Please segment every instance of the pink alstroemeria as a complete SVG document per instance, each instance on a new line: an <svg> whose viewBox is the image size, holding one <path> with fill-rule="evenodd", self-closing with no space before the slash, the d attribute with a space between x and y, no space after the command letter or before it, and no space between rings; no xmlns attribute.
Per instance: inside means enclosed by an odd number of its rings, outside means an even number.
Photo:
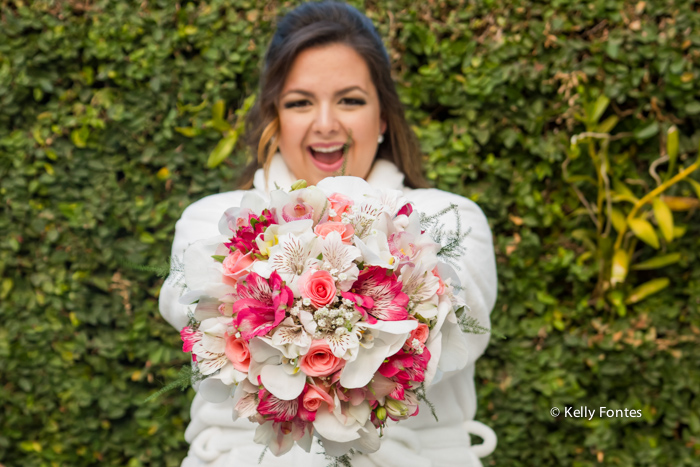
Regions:
<svg viewBox="0 0 700 467"><path fill-rule="evenodd" d="M352 286L351 293L370 298L373 300L373 305L367 309L369 314L381 320L390 321L396 321L405 320L409 317L406 309L409 299L408 295L401 291L403 283L399 282L393 272L378 266L370 266L360 272L358 279ZM353 300L349 296L348 299Z"/></svg>
<svg viewBox="0 0 700 467"><path fill-rule="evenodd" d="M258 393L259 403L257 409L259 413L263 415L267 419L276 422L285 422L293 420L297 414L299 406L299 398L288 400L281 400L262 388Z"/></svg>
<svg viewBox="0 0 700 467"><path fill-rule="evenodd" d="M404 385L414 382L422 382L425 378L424 374L430 359L430 352L424 347L421 354L408 352L402 349L394 355L388 358L386 362L381 365L379 369L379 373L388 378L392 378Z"/></svg>
<svg viewBox="0 0 700 467"><path fill-rule="evenodd" d="M341 292L341 296L345 299L352 301L357 312L361 314L364 320L365 320L371 324L375 324L377 321L375 317L368 314L367 310L372 308L374 305L374 300L370 297L350 292Z"/></svg>
<svg viewBox="0 0 700 467"><path fill-rule="evenodd" d="M248 213L248 218L240 217L236 220L236 229L233 236L230 241L223 244L228 248L232 248L246 254L251 252L256 253L260 252L255 240L257 236L264 232L269 225L277 224L274 213L266 209L258 216L252 213Z"/></svg>
<svg viewBox="0 0 700 467"><path fill-rule="evenodd" d="M272 272L269 280L253 272L238 282L237 287L238 300L233 305L234 318L232 323L240 330L242 339L249 340L254 337L266 334L283 321L286 315L286 310L293 305L294 296L290 288L286 286L277 272Z"/></svg>
<svg viewBox="0 0 700 467"><path fill-rule="evenodd" d="M398 212L397 215L398 216L402 215L409 216L413 213L413 207L411 203L407 203L401 207Z"/></svg>
<svg viewBox="0 0 700 467"><path fill-rule="evenodd" d="M181 338L183 342L183 352L191 352L194 344L202 339L203 333L200 331L194 331L191 327L187 326L180 331Z"/></svg>

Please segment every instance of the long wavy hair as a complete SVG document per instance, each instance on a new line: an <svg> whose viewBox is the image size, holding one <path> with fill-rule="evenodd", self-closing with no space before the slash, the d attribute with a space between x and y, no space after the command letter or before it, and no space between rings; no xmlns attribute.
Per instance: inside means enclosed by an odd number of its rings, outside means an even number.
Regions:
<svg viewBox="0 0 700 467"><path fill-rule="evenodd" d="M376 157L386 159L394 163L405 176L405 184L412 188L423 188L428 186L422 172L422 157L417 139L407 122L391 74L390 60L380 36L371 21L351 5L330 1L317 3L306 3L285 15L280 21L266 53L259 85L258 98L246 117L245 141L256 158L246 167L239 181L239 188L251 188L255 171L262 167L267 177L270 161L277 150L277 135L279 130L278 99L294 60L303 51L309 48L338 43L352 47L366 62L379 97L381 113L387 124L384 141L379 147Z"/></svg>

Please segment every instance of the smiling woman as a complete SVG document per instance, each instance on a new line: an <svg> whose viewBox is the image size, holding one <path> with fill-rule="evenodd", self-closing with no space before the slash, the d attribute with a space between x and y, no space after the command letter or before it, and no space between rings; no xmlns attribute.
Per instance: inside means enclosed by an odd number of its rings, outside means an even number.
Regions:
<svg viewBox="0 0 700 467"><path fill-rule="evenodd" d="M379 138L386 129L386 123L382 116L376 89L371 79L368 67L360 55L348 46L337 43L305 50L296 58L285 83L280 100L279 118L280 124L279 149L285 161L297 178L303 178L313 185L338 171L345 165L345 174L365 178L368 174L376 153Z"/></svg>
<svg viewBox="0 0 700 467"><path fill-rule="evenodd" d="M479 207L470 200L435 189L425 189L419 145L406 120L391 76L389 58L371 21L355 9L342 3L324 2L304 4L281 18L266 55L257 101L246 120L247 142L257 157L242 176L242 188L254 188L211 195L189 206L176 225L172 256L179 259L191 252L197 240L219 235L219 220L226 209L239 207L254 194L269 199L276 186L287 190L300 178L313 185L332 175L347 175L364 178L373 189L382 189L406 200L408 206L425 215L418 226L448 253L461 285L457 292L469 311L468 317L488 328L497 290L495 260L490 227ZM495 449L496 437L491 429L473 419L477 408L473 366L488 344L488 335L470 335L468 339L448 334L430 343L436 350L458 345L460 357L441 358L427 392L439 418L439 424L423 403L406 421L386 425L380 445L351 455L352 466L454 466L481 467L480 459ZM207 466L325 466L329 463L322 453L326 445L305 451L298 445L286 445L285 437L293 435L292 425L268 422L261 431L246 418L232 419L235 403L226 393L218 400L206 399L204 389L196 394L191 410L192 420L184 435L191 447L182 467ZM343 375L342 363L317 341L296 362L276 352L265 365L285 366L309 395L302 403L307 410L350 402L346 388L328 393L308 388L336 384L319 376L332 370ZM383 218L369 215L367 227L361 231L343 220L352 200L340 195L331 198L334 221L324 224L328 230L315 232L322 237L333 234L348 242L361 237L389 257L377 277L383 278L400 259L416 252L418 246L400 241L401 235L396 232L391 245L371 227ZM182 292L175 279L165 282L160 295L160 312L177 330L187 329L189 308L179 302ZM327 270L320 270L308 280L314 283L313 291L298 277L311 305L320 310L337 296L335 281ZM243 340L231 339L231 345L222 351L222 364L245 369L263 341L253 340L249 349ZM253 259L234 248L224 261L225 275L234 282L248 273ZM300 202L276 210L288 223L323 211ZM398 299L382 306L382 313L395 312L406 318L408 305ZM396 420L404 418L406 405L388 403L384 416ZM249 242L259 240L269 248L278 240L251 228ZM241 307L233 321L253 320L255 312ZM279 449L258 462L264 444L277 443ZM409 384L395 388L397 400L405 400L404 390L418 390ZM351 423L340 410L331 417L339 423ZM404 295L405 283L395 282L394 296ZM295 414L300 401L288 400L285 407ZM484 443L474 446L470 443L472 433L482 438ZM365 279L376 288L381 281L373 276ZM267 404L267 400L253 395L254 404ZM426 341L425 329L413 337ZM183 339L187 346L192 337L184 330ZM351 285L361 290L365 283L358 280ZM435 304L420 313L437 312ZM400 364L396 371L415 371Z"/></svg>

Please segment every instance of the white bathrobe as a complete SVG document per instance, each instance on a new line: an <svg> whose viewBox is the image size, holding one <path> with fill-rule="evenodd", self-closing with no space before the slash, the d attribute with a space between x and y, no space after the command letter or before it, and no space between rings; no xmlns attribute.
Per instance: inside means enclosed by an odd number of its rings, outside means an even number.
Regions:
<svg viewBox="0 0 700 467"><path fill-rule="evenodd" d="M474 419L477 404L474 382L474 363L488 345L489 335L469 334L469 359L462 370L445 375L427 390L428 399L435 405L439 422L435 421L429 408L421 403L419 415L386 427L380 448L375 454L354 455L351 462L354 467L375 466L379 467L482 466L479 458L489 455L496 446L496 436L490 428ZM490 327L490 313L496 300L497 288L496 266L491 233L485 216L475 203L460 196L435 189L410 189L403 185L404 176L393 163L377 159L367 179L372 187L402 190L418 211L431 215L453 204L457 205L461 230L470 230L462 244L465 253L457 260L456 269L464 289L460 292L481 326ZM314 442L309 454L297 446L278 458L267 452L259 465L258 461L264 447L252 441L256 425L247 419L232 420L232 401L216 404L205 401L197 393L191 408L191 422L184 435L191 447L181 466L251 467L270 466L326 467L330 462L321 454L321 446ZM245 191L232 191L205 197L186 208L176 226L172 254L175 261L182 258L184 249L196 240L219 235L218 222L225 209L239 204ZM177 302L183 290L175 281L167 281L160 293L159 306L163 317L179 331L187 324L188 307ZM261 168L254 176L254 190L265 197L276 185L287 190L295 180L279 153L272 161L267 181ZM446 230L457 230L457 211L452 211L442 216L438 223ZM471 446L470 432L484 439L482 444Z"/></svg>

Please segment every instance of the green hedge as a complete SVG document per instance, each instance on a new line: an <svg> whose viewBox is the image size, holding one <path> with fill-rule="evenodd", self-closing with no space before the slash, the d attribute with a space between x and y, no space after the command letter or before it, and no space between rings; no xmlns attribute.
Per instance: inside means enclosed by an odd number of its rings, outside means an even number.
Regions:
<svg viewBox="0 0 700 467"><path fill-rule="evenodd" d="M507 340L494 340L477 366L478 418L496 429L500 445L485 465L694 465L700 455L700 266L700 225L692 211L683 215L688 232L668 249L682 253L682 260L666 270L672 286L619 314L603 303L589 304L598 267L574 232L591 224L561 173L571 135L583 130L574 117L580 110L582 88L604 93L613 101L606 114L623 118L614 132L677 124L681 135L681 167L695 159L700 135L699 69L700 57L700 15L690 1L625 2L617 0L534 2L399 1L355 2L377 25L390 51L400 94L422 143L428 177L438 187L476 199L491 221L498 258L499 299L491 319ZM208 194L230 190L246 157L240 149L214 170L204 166L222 134L201 126L221 98L233 123L233 112L255 89L260 61L277 16L299 2L273 2L260 11L257 2L237 0L208 2L4 0L0 2L0 319L0 463L7 466L178 465L188 448L182 437L193 392L174 392L152 404L141 401L171 379L187 357L179 351L179 337L158 315L157 298L162 279L120 266L119 259L157 266L168 259L175 221L188 204ZM646 168L658 157L662 131L637 139L616 141L618 151L634 149L616 162L615 171L654 186ZM642 409L642 419L598 418L589 421L549 416L550 407L564 405ZM673 188L675 196L693 195L688 184ZM653 277L653 272L631 272L637 282ZM175 129L194 125L198 130L186 136Z"/></svg>

